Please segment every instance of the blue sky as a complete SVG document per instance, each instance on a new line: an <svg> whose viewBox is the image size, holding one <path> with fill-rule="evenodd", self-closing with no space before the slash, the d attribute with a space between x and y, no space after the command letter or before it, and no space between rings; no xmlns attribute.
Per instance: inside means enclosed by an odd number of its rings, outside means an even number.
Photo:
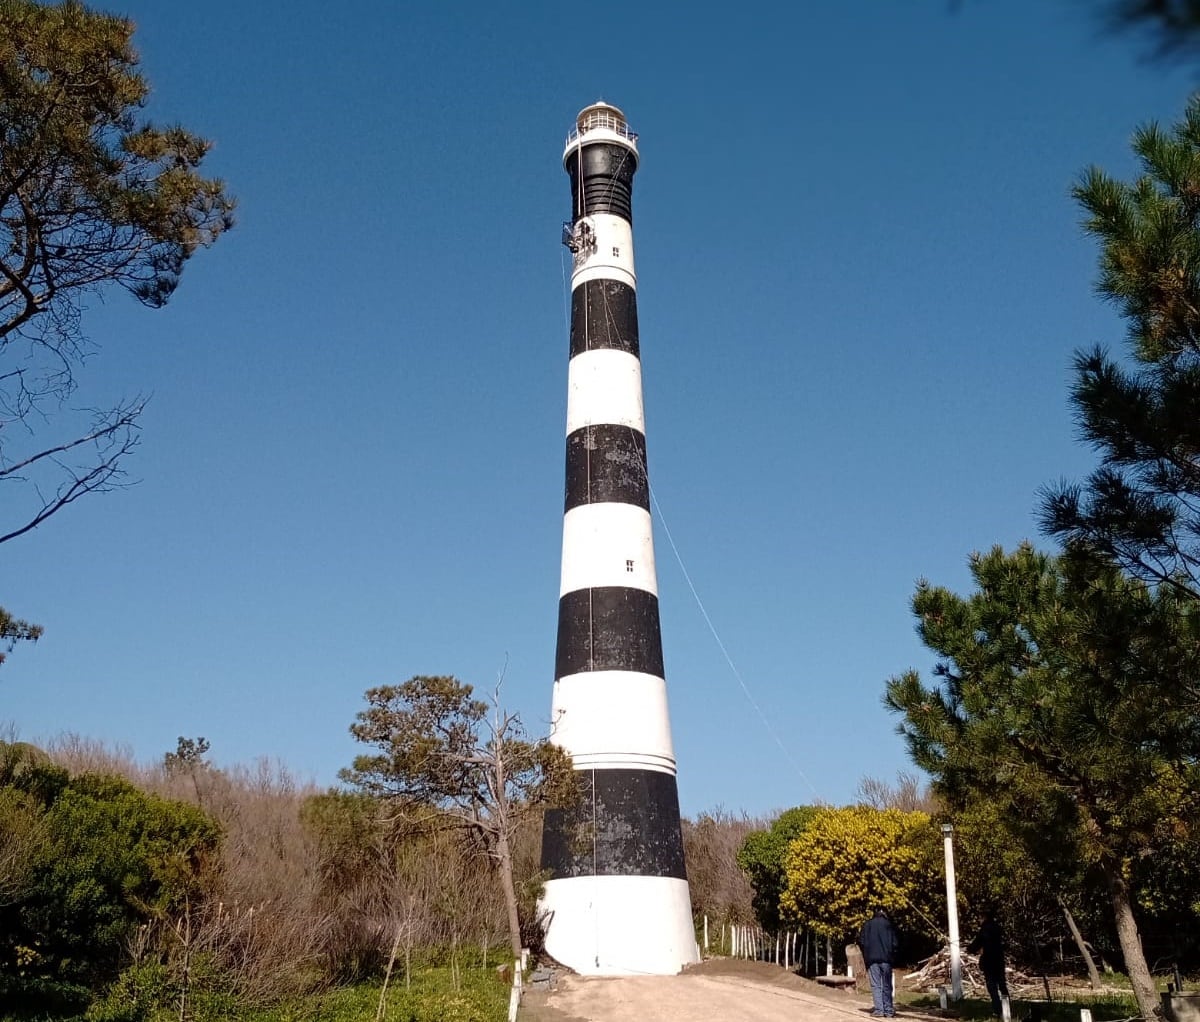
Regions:
<svg viewBox="0 0 1200 1022"><path fill-rule="evenodd" d="M151 313L119 293L89 300L84 327L101 350L82 372L77 407L151 393L132 489L80 503L0 551L3 605L47 630L0 667L0 716L31 741L73 730L157 759L182 735L208 737L218 763L273 757L324 785L356 754L348 731L366 688L423 673L449 673L487 689L507 663L503 697L536 731L549 717L557 611L567 362L566 293L559 224L570 212L561 145L578 109L600 97L620 105L642 138L634 208L641 335L664 643L683 810L769 810L811 800L850 801L863 774L892 779L907 759L880 697L888 676L932 661L915 637L908 603L917 578L965 588L969 552L1034 536L1037 487L1087 472L1094 459L1074 442L1067 392L1074 347L1123 341L1123 324L1094 296L1095 248L1081 233L1069 186L1088 163L1131 175L1128 139L1138 123L1177 117L1195 80L1189 71L1141 62L1136 38L1101 36L1088 3L915 0L774 5L275 3L128 1L158 120L177 120L217 142L205 169L224 177L240 200L238 229L193 260L170 307ZM731 670L692 593L689 577L738 673Z"/></svg>

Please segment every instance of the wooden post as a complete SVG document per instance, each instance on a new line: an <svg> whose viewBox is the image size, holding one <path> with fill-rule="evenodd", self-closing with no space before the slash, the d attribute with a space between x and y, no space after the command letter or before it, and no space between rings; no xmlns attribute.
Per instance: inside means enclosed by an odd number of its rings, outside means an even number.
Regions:
<svg viewBox="0 0 1200 1022"><path fill-rule="evenodd" d="M831 937L827 935L826 940L826 976L833 976L832 946Z"/></svg>
<svg viewBox="0 0 1200 1022"><path fill-rule="evenodd" d="M707 914L705 914L703 924L703 933L704 949L707 953L709 949L709 927Z"/></svg>

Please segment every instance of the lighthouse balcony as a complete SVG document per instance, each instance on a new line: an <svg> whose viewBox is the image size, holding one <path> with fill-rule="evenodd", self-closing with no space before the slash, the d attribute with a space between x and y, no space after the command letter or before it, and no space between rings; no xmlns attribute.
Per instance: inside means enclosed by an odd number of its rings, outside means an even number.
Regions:
<svg viewBox="0 0 1200 1022"><path fill-rule="evenodd" d="M577 118L576 124L568 134L565 143L564 156L584 140L589 142L598 141L614 141L626 146L636 154L638 135L630 129L622 112L617 108L605 103L598 103L583 110Z"/></svg>

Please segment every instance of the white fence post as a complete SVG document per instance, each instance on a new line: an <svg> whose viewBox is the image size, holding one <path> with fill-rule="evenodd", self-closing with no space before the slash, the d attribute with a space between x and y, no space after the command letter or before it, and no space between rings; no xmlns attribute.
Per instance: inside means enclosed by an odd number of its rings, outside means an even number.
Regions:
<svg viewBox="0 0 1200 1022"><path fill-rule="evenodd" d="M510 998L508 1012L508 1022L516 1022L517 1014L522 994L522 960L517 958L514 962L513 977L513 984L510 993Z"/></svg>

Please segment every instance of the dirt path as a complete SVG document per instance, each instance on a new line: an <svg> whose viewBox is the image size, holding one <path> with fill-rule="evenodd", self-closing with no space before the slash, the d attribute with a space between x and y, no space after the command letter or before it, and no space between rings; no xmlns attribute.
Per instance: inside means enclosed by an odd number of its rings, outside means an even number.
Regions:
<svg viewBox="0 0 1200 1022"><path fill-rule="evenodd" d="M528 993L519 1015L519 1022L735 1022L870 1022L871 998L826 989L769 964L721 959L715 959L673 977L588 978L572 975L559 978L557 991ZM924 1018L912 1012L901 1012L913 1019Z"/></svg>

